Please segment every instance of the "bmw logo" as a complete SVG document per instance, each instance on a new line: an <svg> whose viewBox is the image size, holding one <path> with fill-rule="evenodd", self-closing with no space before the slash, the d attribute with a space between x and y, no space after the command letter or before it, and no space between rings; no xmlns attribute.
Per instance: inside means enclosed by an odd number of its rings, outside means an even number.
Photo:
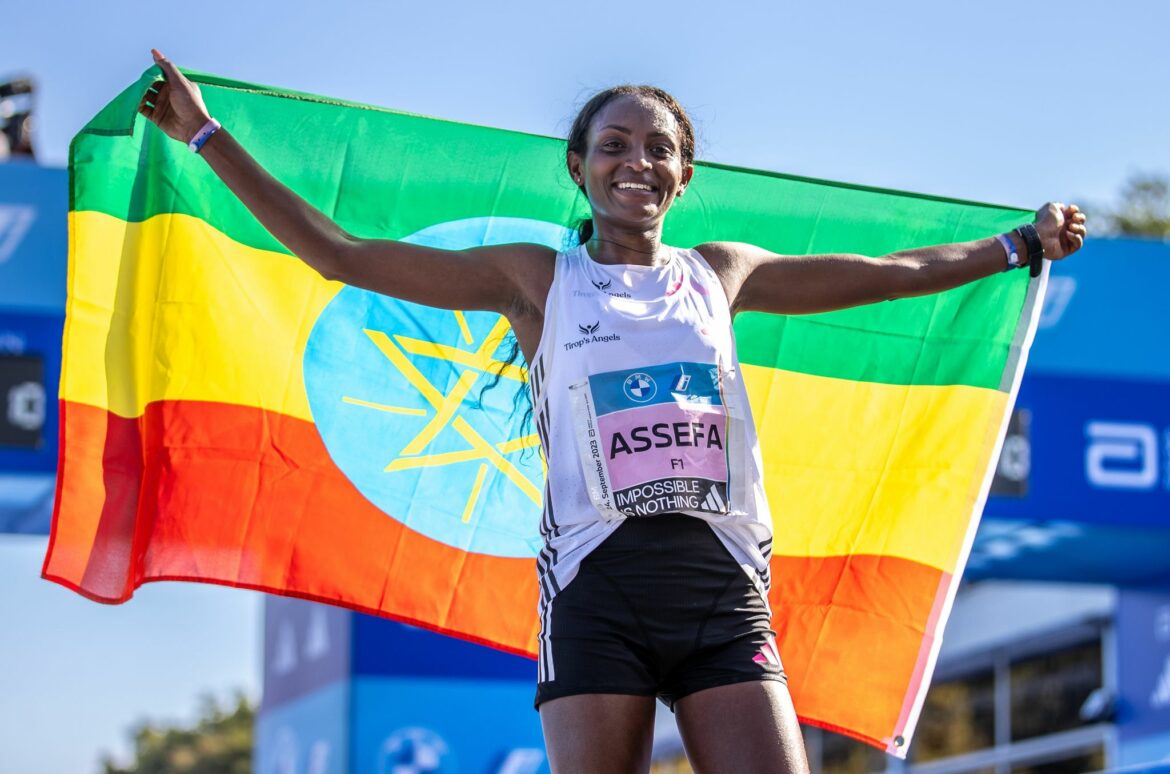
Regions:
<svg viewBox="0 0 1170 774"><path fill-rule="evenodd" d="M623 383L623 393L631 400L638 403L646 403L655 397L657 389L653 378L644 372L637 372L628 376Z"/></svg>

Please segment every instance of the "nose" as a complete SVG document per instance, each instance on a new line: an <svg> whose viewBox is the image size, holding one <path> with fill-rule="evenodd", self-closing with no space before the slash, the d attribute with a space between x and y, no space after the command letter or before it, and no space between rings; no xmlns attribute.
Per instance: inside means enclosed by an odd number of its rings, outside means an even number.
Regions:
<svg viewBox="0 0 1170 774"><path fill-rule="evenodd" d="M653 165L643 152L639 149L633 149L627 157L625 161L628 167L634 171L642 171L651 169Z"/></svg>

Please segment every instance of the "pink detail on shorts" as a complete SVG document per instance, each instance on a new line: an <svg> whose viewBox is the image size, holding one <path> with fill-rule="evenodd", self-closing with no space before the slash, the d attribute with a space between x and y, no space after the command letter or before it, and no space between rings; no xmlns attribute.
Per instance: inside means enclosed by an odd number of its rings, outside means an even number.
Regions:
<svg viewBox="0 0 1170 774"><path fill-rule="evenodd" d="M755 655L752 660L756 663L762 665L769 665L777 667L781 666L779 657L772 642L768 641L761 647L760 652Z"/></svg>

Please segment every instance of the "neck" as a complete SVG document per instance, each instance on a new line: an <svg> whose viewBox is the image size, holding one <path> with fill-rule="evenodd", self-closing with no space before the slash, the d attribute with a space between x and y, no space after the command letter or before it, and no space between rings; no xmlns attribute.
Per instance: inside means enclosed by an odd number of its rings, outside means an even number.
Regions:
<svg viewBox="0 0 1170 774"><path fill-rule="evenodd" d="M586 248L591 258L598 263L609 264L633 264L649 266L659 266L669 262L668 252L664 249L661 236L661 227L645 231L629 231L604 228L595 221L595 231L587 243Z"/></svg>

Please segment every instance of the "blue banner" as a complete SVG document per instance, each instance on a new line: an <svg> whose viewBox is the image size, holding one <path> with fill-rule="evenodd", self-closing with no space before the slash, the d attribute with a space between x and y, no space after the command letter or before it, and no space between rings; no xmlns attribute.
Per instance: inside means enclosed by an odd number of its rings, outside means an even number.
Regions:
<svg viewBox="0 0 1170 774"><path fill-rule="evenodd" d="M22 163L0 164L0 532L43 534L49 530L55 482L58 430L57 399L66 279L68 190L66 171Z"/></svg>
<svg viewBox="0 0 1170 774"><path fill-rule="evenodd" d="M517 656L384 619L370 616L353 615L352 673L358 675L465 678L486 681L514 681L534 690L537 673L536 663L533 659Z"/></svg>
<svg viewBox="0 0 1170 774"><path fill-rule="evenodd" d="M1016 406L1016 417L1001 454L996 485L987 503L965 574L968 579L1004 578L1132 584L1161 583L1170 578L1170 383L1051 375L1033 373L1025 377Z"/></svg>
<svg viewBox="0 0 1170 774"><path fill-rule="evenodd" d="M1170 243L1144 239L1092 239L1070 260L1052 263L1049 285L1034 346L1028 359L1027 374L1056 374L1102 378L1145 379L1170 383L1170 306L1165 302L1166 288L1170 287Z"/></svg>
<svg viewBox="0 0 1170 774"><path fill-rule="evenodd" d="M985 509L985 517L1017 520L1050 519L1118 527L1170 528L1170 382L1156 382L1030 374L1024 378L1017 403L1017 412L1028 417L1028 459L1005 460L1002 465L1026 465L1026 493L1020 496L991 496ZM1009 442L1006 455L1016 451Z"/></svg>
<svg viewBox="0 0 1170 774"><path fill-rule="evenodd" d="M68 191L68 171L20 163L0 164L0 311L30 311L62 315L64 307L66 280Z"/></svg>

